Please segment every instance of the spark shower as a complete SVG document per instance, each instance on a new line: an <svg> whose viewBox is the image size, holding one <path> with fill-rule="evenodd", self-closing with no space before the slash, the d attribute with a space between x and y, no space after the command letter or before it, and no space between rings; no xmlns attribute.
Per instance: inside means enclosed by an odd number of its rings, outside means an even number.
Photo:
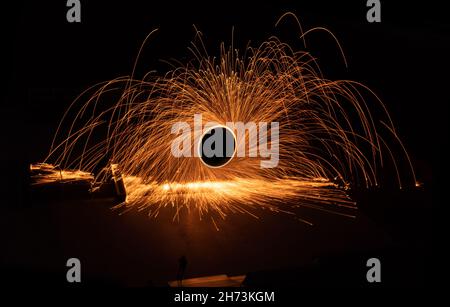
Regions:
<svg viewBox="0 0 450 307"><path fill-rule="evenodd" d="M246 213L256 217L258 208L290 213L293 206L303 206L336 213L336 207L355 209L356 205L347 194L347 189L356 184L368 187L377 186L380 180L379 171L387 163L393 165L393 174L399 186L415 184L414 170L407 153L385 106L369 88L359 82L347 80L329 80L323 76L316 58L305 49L297 50L273 35L258 46L250 46L242 51L221 44L219 57L210 56L204 46L201 32L197 31L190 47L192 60L185 63L176 62L170 70L160 75L150 71L140 79L135 73L139 58L152 35L156 35L154 30L143 42L130 76L119 77L93 86L81 94L71 105L61 120L45 162L69 169L81 170L95 175L94 185L99 185L107 179L106 166L113 163L119 165L124 177L128 199L116 207L125 210L136 208L148 212L149 216L156 217L162 208L169 207L174 209L173 219L179 218L184 209L197 211L201 219L205 216L225 218L229 213ZM172 126L179 121L193 126L194 114L201 114L204 121L224 126L229 122L279 123L278 144L267 134L265 144L252 142L249 128L244 131L243 144L235 144L255 153L260 145L279 149L277 167L261 168L264 156L235 156L221 167L211 167L197 157L175 157L171 151L171 145L176 135L171 133ZM317 31L326 31L336 42L336 51L347 63L338 40L326 28L315 28L304 31L294 14L286 13L276 24L290 17L298 22L300 41ZM190 152L196 152L199 140L189 136ZM391 145L401 149L401 154L392 152ZM299 217L302 222L311 223Z"/></svg>

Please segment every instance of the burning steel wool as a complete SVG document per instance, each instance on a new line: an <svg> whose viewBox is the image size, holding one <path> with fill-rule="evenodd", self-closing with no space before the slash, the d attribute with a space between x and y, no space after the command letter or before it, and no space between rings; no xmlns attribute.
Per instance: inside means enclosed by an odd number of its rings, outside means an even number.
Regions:
<svg viewBox="0 0 450 307"><path fill-rule="evenodd" d="M183 209L198 210L200 217L210 213L224 218L227 214L236 212L257 215L253 209L263 208L278 212L290 212L289 204L333 212L336 205L355 208L355 204L346 194L347 187L356 182L368 187L377 185L379 180L378 171L388 159L395 167L394 173L400 186L415 176L407 153L394 156L388 144L393 140L403 148L393 123L383 104L371 90L358 82L343 80L329 80L323 77L315 58L305 50L294 50L274 36L257 47L250 47L242 53L222 44L220 57L211 57L203 48L201 33L197 32L196 38L191 47L193 60L184 65L178 63L173 69L161 76L150 73L139 79L134 76L137 60L131 76L122 77L96 85L86 91L75 100L64 116L55 136L46 162L58 165L64 169L75 169L95 174L95 185L107 180L106 166L113 163L119 165L123 174L128 199L118 207L125 209L148 210L150 216L157 217L160 208L174 207L174 218L178 218ZM233 155L214 167L198 154L199 142L204 142L205 124L195 129L195 115L201 115L202 123L212 122L226 128L227 123L244 123L244 132L234 142L244 148L245 156ZM278 150L276 167L260 167L267 156L251 154L260 152L261 147ZM249 123L276 123L278 127L277 139L272 130L256 125L256 131L265 135L254 142ZM192 155L175 156L172 149L174 140L181 137L183 151ZM194 132L181 135L172 127L181 122L190 127ZM405 163L411 170L404 179L398 170L398 163ZM371 115L374 109L378 118Z"/></svg>

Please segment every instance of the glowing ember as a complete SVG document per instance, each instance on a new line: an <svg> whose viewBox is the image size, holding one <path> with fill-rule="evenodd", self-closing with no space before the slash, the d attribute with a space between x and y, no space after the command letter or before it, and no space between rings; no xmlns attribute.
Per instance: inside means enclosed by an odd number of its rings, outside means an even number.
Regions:
<svg viewBox="0 0 450 307"><path fill-rule="evenodd" d="M94 176L90 173L79 170L73 170L61 169L50 164L44 163L37 164L30 164L31 185L40 185L58 182L59 183L78 181L85 181L89 182L94 180Z"/></svg>
<svg viewBox="0 0 450 307"><path fill-rule="evenodd" d="M333 205L355 209L355 203L348 197L343 189L323 178L317 178L313 180L303 180L299 178L289 178L268 180L239 178L223 181L205 181L181 183L166 183L160 184L156 182L144 183L141 178L133 176L125 176L124 180L127 192L127 201L115 208L133 208L138 206L139 210L149 209L149 216L157 216L161 207L172 206L177 208L174 218L178 218L183 207L188 210L195 209L199 210L200 216L211 211L217 213L223 218L230 212L246 213L256 217L255 213L251 209L265 208L275 212L291 213L288 207L303 206L323 210L332 211L337 214L342 214L334 210Z"/></svg>

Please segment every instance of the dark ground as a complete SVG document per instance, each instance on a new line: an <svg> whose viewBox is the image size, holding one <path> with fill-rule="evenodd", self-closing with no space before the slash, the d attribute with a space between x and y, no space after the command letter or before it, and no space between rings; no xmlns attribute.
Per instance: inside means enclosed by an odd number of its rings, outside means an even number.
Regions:
<svg viewBox="0 0 450 307"><path fill-rule="evenodd" d="M366 281L366 261L375 256L383 262L383 287L423 286L427 283L426 276L428 253L430 248L431 222L426 203L428 199L423 190L388 194L378 191L364 191L359 210L355 219L325 213L305 208L297 210L298 215L314 222L313 226L306 225L285 214L276 214L262 210L256 211L260 219L240 214L232 214L224 221L218 221L218 232L208 218L201 220L194 212L184 214L179 221L172 222L173 210L163 210L157 219L149 219L143 212L131 212L121 215L110 209L115 202L111 199L81 199L67 200L55 199L37 203L25 208L5 210L2 215L1 229L3 249L2 258L4 265L2 276L8 276L7 285L20 285L30 277L39 278L40 284L65 285L66 260L73 257L79 258L82 264L83 286L165 286L169 280L174 280L178 266L177 259L183 255L189 260L185 278L223 274L233 275L248 274L247 285L298 286L314 287L319 286L355 287L370 286ZM61 198L69 198L63 194Z"/></svg>

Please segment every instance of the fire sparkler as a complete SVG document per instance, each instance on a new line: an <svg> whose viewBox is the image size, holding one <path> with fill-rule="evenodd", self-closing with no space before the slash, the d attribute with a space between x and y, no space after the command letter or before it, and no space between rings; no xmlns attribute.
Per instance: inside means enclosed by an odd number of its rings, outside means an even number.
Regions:
<svg viewBox="0 0 450 307"><path fill-rule="evenodd" d="M119 207L148 210L150 216L157 216L160 208L169 206L175 209L174 219L183 208L198 210L201 216L212 211L224 219L228 212L253 213L252 208L264 207L277 212L289 210L282 205L288 202L330 211L335 204L355 208L354 204L345 193L345 188L357 182L368 187L378 185L378 170L388 158L393 160L399 187L405 181L397 167L401 157L393 155L380 131L385 130L391 140L400 141L392 121L383 104L369 88L357 82L345 80L328 80L322 76L315 58L304 50L297 51L273 36L256 48L249 47L243 54L222 44L220 56L216 58L208 55L201 42L201 33L197 31L196 40L190 48L194 60L184 65L179 64L161 77L150 73L139 79L132 75L98 84L84 92L71 106L61 122L46 161L59 165L64 169L76 169L96 173L96 184L108 180L102 166L112 163L118 164L123 172L128 199ZM171 154L171 143L175 136L170 133L173 123L184 122L193 125L193 114L201 114L204 122L209 121L224 125L228 122L279 122L279 165L274 168L260 168L261 157L234 157L221 168L210 168L197 157L177 158ZM371 113L375 109L383 114L375 119ZM63 131L64 123L72 121L68 131ZM245 142L246 148L253 146L248 140L248 133ZM192 150L199 146L193 141ZM68 116L75 110L74 119ZM370 102L364 98L370 95ZM406 151L404 157L409 161Z"/></svg>

